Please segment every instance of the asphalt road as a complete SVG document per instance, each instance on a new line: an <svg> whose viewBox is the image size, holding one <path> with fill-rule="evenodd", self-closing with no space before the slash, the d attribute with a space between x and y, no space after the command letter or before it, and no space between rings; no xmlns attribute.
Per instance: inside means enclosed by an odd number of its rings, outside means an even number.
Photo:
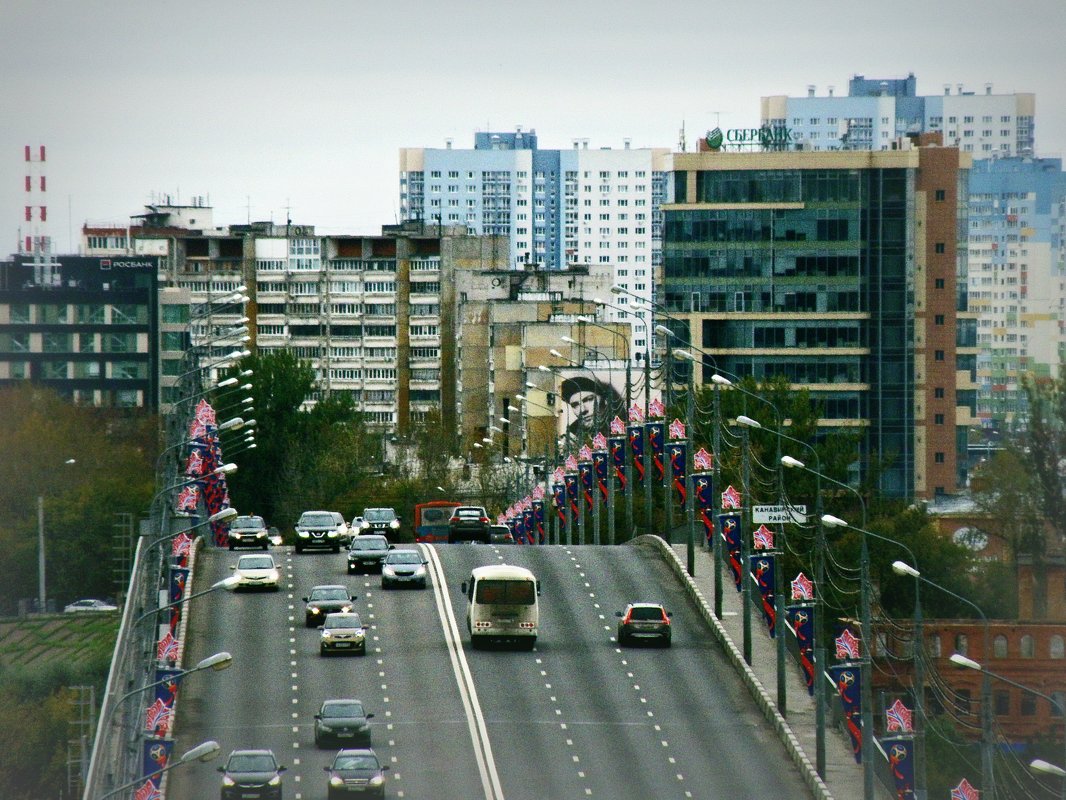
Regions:
<svg viewBox="0 0 1066 800"><path fill-rule="evenodd" d="M332 752L314 748L311 722L323 698L357 696L374 715L373 746L389 766L389 797L536 800L547 798L799 798L810 793L668 567L650 547L547 547L444 545L435 547L438 589L381 591L379 576L346 576L343 555L273 551L284 572L281 592L260 594L216 592L193 601L185 665L224 649L234 656L230 670L191 675L179 691L176 755L206 739L219 740L223 758L234 748L270 747L286 767L285 798L325 798L325 767ZM466 602L458 587L475 565L505 562L531 568L542 584L540 637L534 651L471 650L465 626ZM318 583L343 583L359 596L354 607L371 627L367 656L320 657L317 630L304 628L302 597ZM673 613L673 648L616 646L614 612L633 600L662 600ZM217 763L183 765L169 772L169 799L196 800L218 796ZM195 590L226 575L234 554L209 549L199 555ZM460 646L452 646L446 633L448 603L454 615Z"/></svg>

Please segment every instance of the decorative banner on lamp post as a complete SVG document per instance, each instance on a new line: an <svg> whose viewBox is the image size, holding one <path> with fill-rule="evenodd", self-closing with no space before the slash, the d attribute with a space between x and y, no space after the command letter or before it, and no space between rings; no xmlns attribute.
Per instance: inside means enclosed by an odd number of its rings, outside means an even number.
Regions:
<svg viewBox="0 0 1066 800"><path fill-rule="evenodd" d="M718 518L721 535L727 554L727 562L738 592L742 590L741 541L741 518L739 514L721 514Z"/></svg>
<svg viewBox="0 0 1066 800"><path fill-rule="evenodd" d="M543 499L535 499L532 504L534 531L535 538L534 543L543 545L546 541L544 503ZM536 488L541 489L541 496L543 496L543 488L539 486Z"/></svg>
<svg viewBox="0 0 1066 800"><path fill-rule="evenodd" d="M893 737L880 739L880 744L887 756L894 783L897 800L913 800L915 783L914 776L915 771L913 753L913 739L909 737Z"/></svg>
<svg viewBox="0 0 1066 800"><path fill-rule="evenodd" d="M813 696L814 692L814 662L815 636L815 606L806 604L786 605L786 616L795 633L800 662L804 675L809 694Z"/></svg>
<svg viewBox="0 0 1066 800"><path fill-rule="evenodd" d="M589 461L580 461L578 465L580 480L581 495L585 501L583 507L587 513L592 510L594 501L593 488L593 464Z"/></svg>
<svg viewBox="0 0 1066 800"><path fill-rule="evenodd" d="M157 661L163 663L174 664L177 660L179 648L179 642L169 630L157 643Z"/></svg>
<svg viewBox="0 0 1066 800"><path fill-rule="evenodd" d="M174 743L172 739L152 738L147 738L143 744L142 774L146 777L146 781L150 782L157 793L162 775L162 771L166 768L172 752Z"/></svg>
<svg viewBox="0 0 1066 800"><path fill-rule="evenodd" d="M837 659L852 661L860 659L860 640L856 638L849 628L845 628L841 634L834 639L835 649L835 655Z"/></svg>
<svg viewBox="0 0 1066 800"><path fill-rule="evenodd" d="M662 419L665 415L665 407L660 398L656 398L650 401L648 415L649 419L654 418Z"/></svg>
<svg viewBox="0 0 1066 800"><path fill-rule="evenodd" d="M686 441L675 441L668 444L668 454L670 462L672 479L675 495L681 508L685 508L687 501L687 458L688 446Z"/></svg>
<svg viewBox="0 0 1066 800"><path fill-rule="evenodd" d="M560 522L564 524L566 517L566 493L565 478L562 478L559 482L552 484L553 499Z"/></svg>
<svg viewBox="0 0 1066 800"><path fill-rule="evenodd" d="M525 544L536 544L535 534L535 530L532 507L521 511L523 537Z"/></svg>
<svg viewBox="0 0 1066 800"><path fill-rule="evenodd" d="M179 512L195 512L199 502L199 489L195 486L187 486L179 492L176 509Z"/></svg>
<svg viewBox="0 0 1066 800"><path fill-rule="evenodd" d="M791 582L791 600L814 600L814 587L812 582L801 572Z"/></svg>
<svg viewBox="0 0 1066 800"><path fill-rule="evenodd" d="M709 471L713 470L713 455L704 448L701 447L693 456L693 469L699 471Z"/></svg>
<svg viewBox="0 0 1066 800"><path fill-rule="evenodd" d="M852 744L854 757L856 762L862 764L862 740L863 732L861 726L861 672L859 664L849 663L829 667L829 672L836 686L841 700L845 723Z"/></svg>
<svg viewBox="0 0 1066 800"><path fill-rule="evenodd" d="M183 531L172 540L172 555L175 565L183 568L188 566L188 559L194 539L188 533Z"/></svg>
<svg viewBox="0 0 1066 800"><path fill-rule="evenodd" d="M608 481L609 477L608 462L608 452L605 450L594 450L592 456L596 487L598 488L599 499L602 504L606 505L608 498Z"/></svg>
<svg viewBox="0 0 1066 800"><path fill-rule="evenodd" d="M609 463L612 469L615 482L615 489L624 495L627 490L627 481L625 457L625 436L613 436L608 439L609 459Z"/></svg>
<svg viewBox="0 0 1066 800"><path fill-rule="evenodd" d="M168 734L172 718L173 708L157 698L145 711L145 732L151 736L164 737Z"/></svg>
<svg viewBox="0 0 1066 800"><path fill-rule="evenodd" d="M648 445L652 458L654 472L651 478L661 485L665 480L664 445L665 424L661 421L652 421L645 424L645 428L647 432Z"/></svg>
<svg viewBox="0 0 1066 800"><path fill-rule="evenodd" d="M891 706L885 710L886 728L887 732L913 733L913 713L910 709L906 707L902 700L897 698Z"/></svg>
<svg viewBox="0 0 1066 800"><path fill-rule="evenodd" d="M964 777L959 784L951 790L951 800L979 800L980 795L979 791L972 786Z"/></svg>
<svg viewBox="0 0 1066 800"><path fill-rule="evenodd" d="M631 425L627 428L628 438L633 460L634 476L634 488L642 488L646 478L644 461L645 443L644 424L637 425Z"/></svg>
<svg viewBox="0 0 1066 800"><path fill-rule="evenodd" d="M753 550L774 550L774 533L763 525L753 532Z"/></svg>
<svg viewBox="0 0 1066 800"><path fill-rule="evenodd" d="M730 484L725 491L721 495L721 507L723 510L728 509L742 509L742 498L740 493Z"/></svg>
<svg viewBox="0 0 1066 800"><path fill-rule="evenodd" d="M750 556L751 571L755 578L760 591L762 612L771 638L775 638L776 634L775 580L776 558L774 553L762 553Z"/></svg>
<svg viewBox="0 0 1066 800"><path fill-rule="evenodd" d="M580 512L579 497L579 474L572 472L567 472L564 479L566 498L566 502L569 508L571 521L576 521Z"/></svg>
<svg viewBox="0 0 1066 800"><path fill-rule="evenodd" d="M711 512L714 508L713 477L709 472L695 472L691 477L693 489L695 493L694 499L699 510L701 520L705 533L705 540L708 547L713 547L714 523Z"/></svg>

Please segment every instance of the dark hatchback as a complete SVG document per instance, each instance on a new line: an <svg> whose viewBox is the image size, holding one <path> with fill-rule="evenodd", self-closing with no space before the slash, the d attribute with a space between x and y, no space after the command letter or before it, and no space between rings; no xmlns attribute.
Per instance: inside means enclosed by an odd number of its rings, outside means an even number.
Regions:
<svg viewBox="0 0 1066 800"><path fill-rule="evenodd" d="M390 547L388 539L383 535L373 534L355 535L348 549L347 558L347 570L349 574L373 572L380 572L382 563L389 552Z"/></svg>
<svg viewBox="0 0 1066 800"><path fill-rule="evenodd" d="M324 701L314 720L314 739L317 747L356 745L369 747L371 743L371 734L368 720L374 717L373 713L366 713L362 703L354 699L332 699Z"/></svg>
<svg viewBox="0 0 1066 800"><path fill-rule="evenodd" d="M371 748L363 749L343 749L338 751L331 765L324 768L328 775L327 797L331 800L353 797L372 797L381 798L385 796L385 773L390 766L381 764L375 752Z"/></svg>
<svg viewBox="0 0 1066 800"><path fill-rule="evenodd" d="M617 630L618 645L630 644L640 640L654 640L666 647L670 647L672 638L671 621L672 614L659 603L638 602L629 604L624 611L615 612L620 619Z"/></svg>
<svg viewBox="0 0 1066 800"><path fill-rule="evenodd" d="M279 800L282 796L282 780L281 775L287 768L279 765L272 751L266 749L258 750L236 750L232 751L225 765L217 768L222 773L221 800L243 800L251 798L258 800Z"/></svg>
<svg viewBox="0 0 1066 800"><path fill-rule="evenodd" d="M463 541L478 541L486 544L490 543L490 520L484 507L460 506L453 509L449 524L448 542L452 543Z"/></svg>
<svg viewBox="0 0 1066 800"><path fill-rule="evenodd" d="M347 587L340 585L322 585L313 587L309 595L303 598L305 605L305 627L316 627L323 622L327 614L337 612L349 612L352 608L355 596L349 594Z"/></svg>

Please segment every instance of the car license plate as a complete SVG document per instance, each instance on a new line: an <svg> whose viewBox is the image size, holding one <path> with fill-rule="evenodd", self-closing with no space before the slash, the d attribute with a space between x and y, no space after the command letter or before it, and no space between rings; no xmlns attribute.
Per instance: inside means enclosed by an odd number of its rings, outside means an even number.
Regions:
<svg viewBox="0 0 1066 800"><path fill-rule="evenodd" d="M337 642L336 641L335 646L341 648L345 647L349 647L351 643L349 642Z"/></svg>
<svg viewBox="0 0 1066 800"><path fill-rule="evenodd" d="M341 732L337 734L338 739L339 738L351 738L354 734L350 732Z"/></svg>

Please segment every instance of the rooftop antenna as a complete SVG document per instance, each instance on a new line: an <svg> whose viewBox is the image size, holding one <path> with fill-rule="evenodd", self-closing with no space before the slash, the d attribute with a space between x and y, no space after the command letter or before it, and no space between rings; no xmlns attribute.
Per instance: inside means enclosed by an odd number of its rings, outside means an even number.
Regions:
<svg viewBox="0 0 1066 800"><path fill-rule="evenodd" d="M678 146L679 152L686 152L685 123L683 119L679 134L679 142Z"/></svg>
<svg viewBox="0 0 1066 800"><path fill-rule="evenodd" d="M31 224L30 233L25 238L25 252L33 256L35 280L38 285L52 286L59 276L51 271L55 265L51 257L51 237L45 233L47 218L46 190L47 184L44 172L44 164L46 160L46 149L44 145L39 145L36 156L31 145L25 145L24 156L26 164L25 187L26 199L24 220Z"/></svg>

